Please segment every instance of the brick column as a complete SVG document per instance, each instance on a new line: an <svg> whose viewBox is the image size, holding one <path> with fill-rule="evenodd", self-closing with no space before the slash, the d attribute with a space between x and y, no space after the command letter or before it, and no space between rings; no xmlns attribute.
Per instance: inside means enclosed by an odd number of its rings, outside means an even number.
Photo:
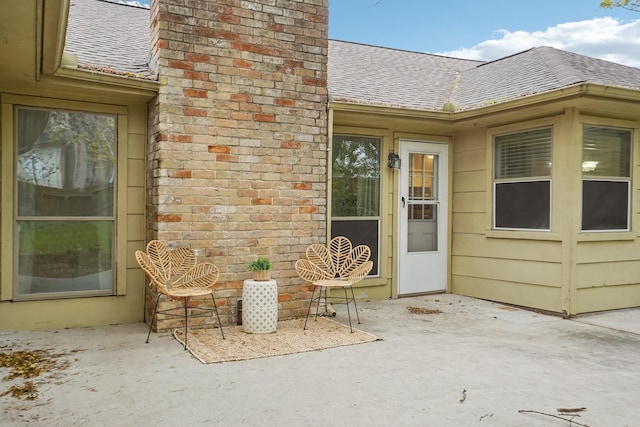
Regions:
<svg viewBox="0 0 640 427"><path fill-rule="evenodd" d="M160 95L149 106L150 129L149 133L147 226L148 237L166 240L172 246L186 246L197 250L201 260L212 262L220 268L220 314L227 325L235 320L235 303L241 293L242 281L248 277L247 264L259 256L268 256L274 264L272 277L278 281L280 319L304 315L308 291L295 273L294 264L310 243L324 241L326 232L327 66L328 0L153 0L151 6L151 29L152 53L159 66ZM149 319L155 295L151 289L147 293L147 314ZM157 329L175 327L173 323L161 320Z"/></svg>

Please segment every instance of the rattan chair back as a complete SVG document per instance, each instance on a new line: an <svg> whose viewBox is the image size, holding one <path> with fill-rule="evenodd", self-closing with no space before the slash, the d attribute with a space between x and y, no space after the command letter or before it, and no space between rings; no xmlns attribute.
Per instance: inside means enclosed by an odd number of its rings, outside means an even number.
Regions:
<svg viewBox="0 0 640 427"><path fill-rule="evenodd" d="M175 298L176 296L174 291L180 289L182 294L189 288L200 289L213 287L219 278L219 269L212 263L198 263L194 252L187 248L169 249L164 241L152 240L147 245L146 252L137 251L135 255L140 266L147 275L151 283L156 286L159 291L167 296Z"/></svg>
<svg viewBox="0 0 640 427"><path fill-rule="evenodd" d="M370 259L371 251L367 245L360 245L353 247L351 242L347 237L337 236L330 240L329 245L314 244L309 246L306 251L306 258L298 260L295 265L298 274L303 280L313 283L313 287L304 325L305 330L312 306L316 300L316 318L317 320L322 293L324 289L325 310L329 313L328 300L333 297L329 294L329 289L338 288L344 290L344 300L346 304L350 328L353 333L349 303L353 302L358 322L360 322L353 286L367 276L373 267L373 263ZM346 291L350 289L351 297ZM317 289L319 295L315 297Z"/></svg>
<svg viewBox="0 0 640 427"><path fill-rule="evenodd" d="M366 277L373 267L373 262L369 260L371 252L369 247L365 245L360 245L353 247L351 242L347 237L337 236L332 239L327 246L320 244L314 244L309 246L306 251L306 259L297 260L295 267L298 274L303 280L310 282L322 280L340 279L353 285Z"/></svg>

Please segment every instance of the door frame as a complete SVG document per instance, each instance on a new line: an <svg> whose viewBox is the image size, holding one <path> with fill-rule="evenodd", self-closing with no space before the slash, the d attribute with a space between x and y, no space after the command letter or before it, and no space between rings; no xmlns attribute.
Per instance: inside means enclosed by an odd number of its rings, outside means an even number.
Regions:
<svg viewBox="0 0 640 427"><path fill-rule="evenodd" d="M432 293L446 292L449 288L450 264L450 201L451 197L450 180L451 165L449 140L405 138L400 138L398 148L403 163L401 168L396 187L397 234L395 239L396 251L396 268L397 274L396 293L398 297ZM402 203L402 197L408 199L406 189L402 187L407 184L402 174L408 173L408 152L423 152L436 154L440 156L439 169L439 192L438 225L438 253L441 263L438 275L438 279L442 285L436 289L426 289L416 292L403 292L401 282L405 274L402 270L404 262L403 258L407 256L406 251L403 247L403 233L407 233L407 224L402 224L406 219L407 212Z"/></svg>

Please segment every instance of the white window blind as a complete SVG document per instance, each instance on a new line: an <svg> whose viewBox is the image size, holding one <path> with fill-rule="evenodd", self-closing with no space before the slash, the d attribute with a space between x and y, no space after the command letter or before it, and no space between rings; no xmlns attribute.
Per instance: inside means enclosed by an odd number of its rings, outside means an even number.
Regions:
<svg viewBox="0 0 640 427"><path fill-rule="evenodd" d="M550 177L551 173L551 149L552 133L551 128L545 128L516 133L497 136L495 138L495 179L506 179L538 177Z"/></svg>
<svg viewBox="0 0 640 427"><path fill-rule="evenodd" d="M584 126L583 131L583 174L587 176L610 177L630 177L631 153L631 131L627 129L621 129L591 126Z"/></svg>

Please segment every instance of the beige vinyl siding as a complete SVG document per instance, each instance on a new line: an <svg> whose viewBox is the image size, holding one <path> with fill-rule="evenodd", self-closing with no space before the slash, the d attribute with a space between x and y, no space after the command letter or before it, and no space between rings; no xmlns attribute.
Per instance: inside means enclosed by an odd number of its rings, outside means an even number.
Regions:
<svg viewBox="0 0 640 427"><path fill-rule="evenodd" d="M146 159L147 115L146 105L131 106L128 110L127 161L126 212L127 219L126 224L127 229L126 240L126 248L123 254L126 258L126 273L125 282L127 286L126 290L130 300L129 316L137 320L143 320L143 305L145 276L135 259L135 251L144 249L146 234Z"/></svg>
<svg viewBox="0 0 640 427"><path fill-rule="evenodd" d="M622 308L640 305L640 241L636 240L622 240L583 242L577 243L576 260L576 312L584 312L597 311Z"/></svg>
<svg viewBox="0 0 640 427"><path fill-rule="evenodd" d="M453 212L460 213L481 213L484 220L485 208L485 201L486 195L484 191L478 191L474 192L464 192L456 193L453 202Z"/></svg>
<svg viewBox="0 0 640 427"><path fill-rule="evenodd" d="M543 262L539 260L527 260L503 258L493 258L476 256L470 257L456 256L453 263L457 276L470 276L483 279L494 280L501 282L519 283L544 287L552 287L559 288L560 284L561 264L557 262ZM534 271L536 274L529 274Z"/></svg>
<svg viewBox="0 0 640 427"><path fill-rule="evenodd" d="M485 231L484 214L462 213L458 213L454 212L452 216L452 230L455 230L454 235L455 233L464 234L481 234Z"/></svg>
<svg viewBox="0 0 640 427"><path fill-rule="evenodd" d="M454 193L473 192L483 192L487 189L485 187L486 177L486 170L454 171L454 180L453 191Z"/></svg>
<svg viewBox="0 0 640 427"><path fill-rule="evenodd" d="M454 233L463 234L484 234L485 230L486 206L485 208L486 192L485 184L486 180L486 150L483 132L468 132L457 136L453 145L452 174L453 179L451 204L452 208L452 217L451 226ZM452 243L456 244L455 235Z"/></svg>
<svg viewBox="0 0 640 427"><path fill-rule="evenodd" d="M492 279L485 279L474 277L455 277L453 293L499 302L511 304L554 312L560 312L562 308L560 303L561 299L561 289L554 287L543 287L515 282L503 282Z"/></svg>
<svg viewBox="0 0 640 427"><path fill-rule="evenodd" d="M561 311L562 271L562 246L560 242L547 241L495 239L454 233L452 251L452 292L475 297L558 312Z"/></svg>
<svg viewBox="0 0 640 427"><path fill-rule="evenodd" d="M636 260L632 261L614 261L585 264L577 264L577 289L598 288L610 287L624 285L631 285L638 284L638 279L640 276L640 261Z"/></svg>
<svg viewBox="0 0 640 427"><path fill-rule="evenodd" d="M638 261L640 252L640 241L635 240L615 240L587 242L577 242L576 258L578 265L584 265L600 263L621 262Z"/></svg>
<svg viewBox="0 0 640 427"><path fill-rule="evenodd" d="M575 298L576 299L575 308L576 313L585 313L633 307L637 307L640 303L638 300L639 288L638 283L630 285L623 285L582 289L577 290Z"/></svg>
<svg viewBox="0 0 640 427"><path fill-rule="evenodd" d="M558 263L562 258L562 247L560 242L553 241L537 240L497 239L478 235L467 235L460 233L455 233L455 238L452 250L457 256L472 257L478 257L484 259L503 259L547 263Z"/></svg>
<svg viewBox="0 0 640 427"><path fill-rule="evenodd" d="M560 242L547 239L539 233L540 239L493 238L486 235L491 222L492 210L489 160L493 156L487 150L487 128L461 132L454 136L453 184L452 207L451 292L460 294L553 311L561 311L562 267L562 246ZM509 237L509 231L502 236ZM513 238L518 233L510 233Z"/></svg>

